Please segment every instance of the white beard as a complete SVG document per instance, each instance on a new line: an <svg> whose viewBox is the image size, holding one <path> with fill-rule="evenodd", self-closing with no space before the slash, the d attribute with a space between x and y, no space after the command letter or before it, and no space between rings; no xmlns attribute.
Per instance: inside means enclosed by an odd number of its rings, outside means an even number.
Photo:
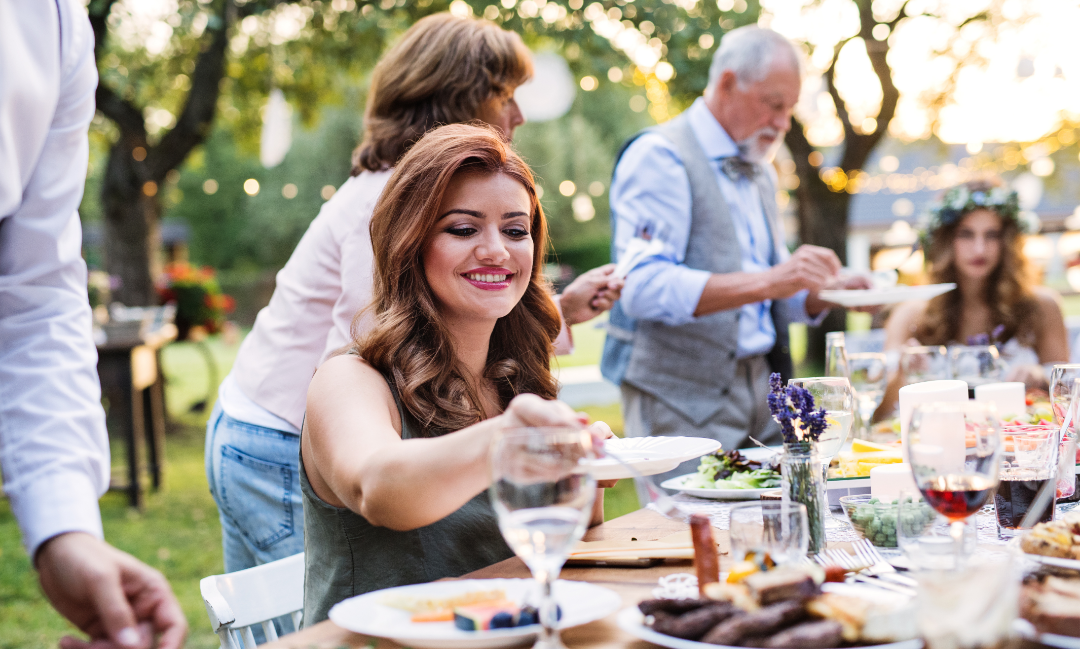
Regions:
<svg viewBox="0 0 1080 649"><path fill-rule="evenodd" d="M746 160L759 164L767 164L772 162L783 141L783 133L771 127L767 126L760 129L748 137L737 143L740 154ZM761 136L772 136L772 141L766 144L761 140Z"/></svg>

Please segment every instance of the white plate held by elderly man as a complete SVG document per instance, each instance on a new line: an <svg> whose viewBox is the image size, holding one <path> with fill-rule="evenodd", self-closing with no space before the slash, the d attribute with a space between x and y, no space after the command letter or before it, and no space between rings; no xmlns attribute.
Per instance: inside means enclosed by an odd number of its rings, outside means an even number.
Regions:
<svg viewBox="0 0 1080 649"><path fill-rule="evenodd" d="M691 437L657 437L610 438L605 442L604 453L610 457L597 459L590 464L591 472L596 480L612 480L633 478L633 474L623 463L629 465L642 476L654 475L675 469L681 463L715 452L720 446L720 442L711 439ZM610 456L618 457L621 463Z"/></svg>
<svg viewBox="0 0 1080 649"><path fill-rule="evenodd" d="M846 307L858 307L890 304L912 300L927 300L955 289L956 285L952 283L913 286L899 285L886 288L876 288L857 290L824 290L819 293L819 299Z"/></svg>

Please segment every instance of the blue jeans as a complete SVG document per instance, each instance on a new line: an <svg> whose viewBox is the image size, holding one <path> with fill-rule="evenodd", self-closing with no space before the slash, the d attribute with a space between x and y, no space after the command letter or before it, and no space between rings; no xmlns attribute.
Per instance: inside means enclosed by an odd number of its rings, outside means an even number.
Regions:
<svg viewBox="0 0 1080 649"><path fill-rule="evenodd" d="M223 541L225 572L234 572L297 554L304 551L303 507L299 478L299 436L285 432L246 423L229 417L218 404L214 409L207 425L205 460L210 491L219 509Z"/></svg>

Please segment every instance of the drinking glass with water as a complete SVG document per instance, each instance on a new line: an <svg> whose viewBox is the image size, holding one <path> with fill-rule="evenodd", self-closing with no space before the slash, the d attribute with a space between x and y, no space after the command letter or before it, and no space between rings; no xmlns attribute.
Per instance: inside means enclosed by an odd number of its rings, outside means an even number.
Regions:
<svg viewBox="0 0 1080 649"><path fill-rule="evenodd" d="M493 477L490 494L502 534L510 547L527 565L541 588L540 622L543 629L533 649L564 649L557 632L558 609L552 597L552 587L575 544L582 538L590 519L597 486L588 469L588 462L595 458L591 436L587 431L568 428L523 428L508 430L494 442L491 459Z"/></svg>

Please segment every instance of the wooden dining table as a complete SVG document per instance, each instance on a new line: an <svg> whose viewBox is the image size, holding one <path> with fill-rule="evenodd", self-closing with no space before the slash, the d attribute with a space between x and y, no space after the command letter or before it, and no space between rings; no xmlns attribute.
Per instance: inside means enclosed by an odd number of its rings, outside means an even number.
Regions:
<svg viewBox="0 0 1080 649"><path fill-rule="evenodd" d="M692 562L687 560L667 560L662 565L646 568L595 567L564 567L560 579L589 582L612 590L622 598L622 607L633 606L643 599L649 598L660 577L674 573L694 571ZM686 524L668 519L650 510L643 509L608 521L587 531L584 541L653 541L689 528ZM372 638L350 632L327 620L262 646L262 649L335 649L342 646L351 649L369 648L395 648L401 646L389 640ZM561 631L561 638L570 649L614 649L655 647L650 643L639 640L618 628L614 614L600 620ZM521 560L515 557L463 576L462 579L507 578L530 578L530 571ZM721 553L721 570L726 569L729 544L727 531L715 530Z"/></svg>
<svg viewBox="0 0 1080 649"><path fill-rule="evenodd" d="M651 597L660 577L675 573L694 572L692 560L666 560L663 564L646 568L602 567L564 567L560 579L589 582L613 590L623 600L620 610ZM388 639L367 637L346 630L327 620L264 645L259 649L394 649L402 646ZM651 510L642 509L606 522L587 531L584 537L585 541L654 541L687 529L687 524L668 519ZM571 649L647 649L657 646L639 639L617 627L615 612L605 618L559 632L563 642ZM515 557L463 576L462 579L509 578L531 578L531 573L523 562ZM722 572L732 563L728 531L713 529L719 547ZM1044 644L1023 640L1015 649L1052 649ZM829 543L830 548L850 549L850 543Z"/></svg>

